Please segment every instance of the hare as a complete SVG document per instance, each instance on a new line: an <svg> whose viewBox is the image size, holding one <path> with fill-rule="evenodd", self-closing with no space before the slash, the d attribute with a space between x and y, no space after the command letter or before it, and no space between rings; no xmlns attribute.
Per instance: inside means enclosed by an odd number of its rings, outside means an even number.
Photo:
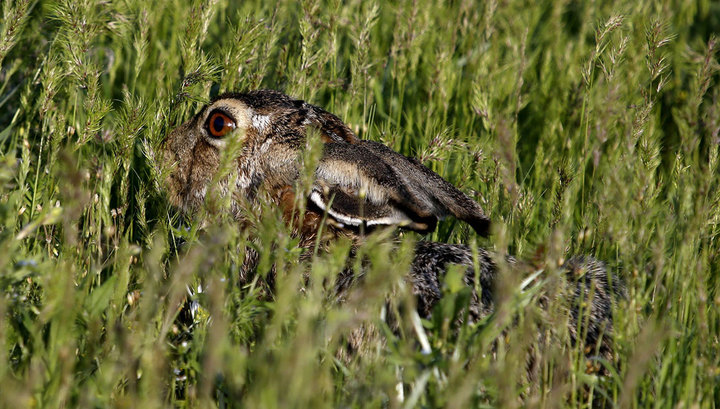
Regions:
<svg viewBox="0 0 720 409"><path fill-rule="evenodd" d="M192 118L169 133L164 143L164 161L173 166L167 181L170 202L185 211L191 212L203 203L209 183L217 171L223 150L231 140L243 144L236 159L238 171L233 193L256 201L259 189L263 189L291 220L298 193L294 190L300 171L299 156L305 146L308 127L316 127L324 143L324 152L315 171L315 181L306 197L307 210L295 233L301 237L301 246L313 247L323 220L328 221L326 230L337 236L360 237L367 229L389 226L421 232L432 231L440 219L451 216L468 223L479 235L488 235L490 220L476 202L418 161L400 154L379 143L360 139L336 116L318 107L271 90L259 90L246 93L227 93L217 97ZM420 241L417 246L409 277L421 316L429 317L442 294L441 284L449 264L458 264L466 268L465 283L481 291L472 295L468 319L477 320L491 313L494 307L493 291L498 268L490 253L481 249L478 256L479 286L474 286L475 274L472 253L467 246ZM607 355L612 350L607 335L612 329L611 308L615 298L622 290L617 280L613 280L602 263L589 257L572 258L563 266L575 287L570 291L577 300L592 298L589 309L590 321L584 341L589 346L599 345L600 352ZM351 285L355 275L343 273L338 277L336 291L341 294ZM232 200L231 210L239 220L243 217L236 195ZM246 270L252 270L257 254L250 252L246 258ZM570 334L577 340L576 324L571 324ZM519 264L513 257L506 257L511 267ZM575 306L572 310L574 323L579 320ZM583 278L575 280L579 270Z"/></svg>

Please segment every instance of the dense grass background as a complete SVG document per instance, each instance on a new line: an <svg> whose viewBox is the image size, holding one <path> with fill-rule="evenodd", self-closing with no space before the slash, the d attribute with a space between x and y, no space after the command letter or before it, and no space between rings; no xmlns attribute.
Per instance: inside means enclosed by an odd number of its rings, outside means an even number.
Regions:
<svg viewBox="0 0 720 409"><path fill-rule="evenodd" d="M720 31L720 4L706 0L650 2L518 1L289 2L157 0L89 1L4 0L0 32L0 400L2 407L159 407L163 406L344 407L590 406L605 400L623 407L717 407L720 400L719 132L720 112L716 32ZM468 291L447 280L446 295L431 322L417 322L403 280L414 235L407 234L399 251L386 237L374 237L364 249L374 259L364 282L340 305L321 284L343 268L347 242L310 263L298 263L299 253L275 209L265 206L251 212L256 225L243 231L221 215L183 225L165 201L159 150L163 136L219 91L261 88L279 89L334 111L363 137L378 140L423 162L479 201L495 222L491 239L481 240L463 225L447 220L428 239L472 244L529 258L538 253L546 270L531 291L520 291L521 277L508 270L498 287L499 311L486 321L454 331L448 327L461 312ZM617 352L613 362L594 362L611 369L605 378L588 373L583 351L570 345L556 264L569 254L589 254L606 261L627 284L628 296L615 311ZM259 281L240 288L235 282L248 244L262 253L261 273L278 266L276 295L271 299ZM360 356L343 357L344 338L361 324L377 330L377 337ZM525 356L537 330L553 334L554 343L535 348L543 369L536 380L525 377ZM387 294L393 294L401 330L394 334L381 320ZM546 310L538 306L542 296L555 300Z"/></svg>

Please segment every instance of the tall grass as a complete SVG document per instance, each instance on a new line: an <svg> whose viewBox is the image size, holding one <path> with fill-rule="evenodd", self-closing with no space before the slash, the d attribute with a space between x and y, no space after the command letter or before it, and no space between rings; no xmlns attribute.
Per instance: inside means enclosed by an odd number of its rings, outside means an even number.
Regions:
<svg viewBox="0 0 720 409"><path fill-rule="evenodd" d="M0 402L3 407L498 407L593 406L604 402L624 407L717 407L720 400L720 270L718 237L720 220L718 42L720 6L712 1L677 2L461 1L340 2L178 1L4 0L0 25L0 344ZM336 112L363 138L378 140L403 153L413 155L481 203L495 223L491 239L480 239L459 222L446 221L424 239L466 243L539 260L546 270L531 291L520 291L521 273L502 270L497 312L484 321L452 330L469 295L451 271L432 321L419 321L403 277L409 265L414 234L404 234L400 245L386 235L372 236L359 251L370 258L363 280L338 304L327 284L346 266L349 243L343 242L305 262L278 211L267 204L247 210L252 225L242 229L226 217L211 214L183 221L164 199L162 137L220 91L277 88ZM605 261L627 285L628 295L614 312L616 353L612 362L586 360L584 351L570 342L557 265L569 254L589 254ZM259 277L242 286L237 281L248 247L260 253ZM348 355L346 341L365 329L364 351ZM527 378L525 362L529 349L540 359L538 377ZM277 273L273 295L261 279L274 267ZM536 344L538 330L552 335L550 344ZM598 377L591 368L605 365L610 375ZM398 319L396 330L382 319L390 314Z"/></svg>

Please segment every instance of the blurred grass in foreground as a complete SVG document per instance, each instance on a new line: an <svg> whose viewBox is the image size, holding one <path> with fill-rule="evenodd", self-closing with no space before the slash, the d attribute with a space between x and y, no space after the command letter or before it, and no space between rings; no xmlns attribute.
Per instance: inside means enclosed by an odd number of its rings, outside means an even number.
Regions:
<svg viewBox="0 0 720 409"><path fill-rule="evenodd" d="M706 0L651 2L495 1L483 2L285 2L171 1L5 0L0 21L0 369L0 404L4 407L350 407L587 406L610 401L624 407L717 407L720 400L720 273L719 252L720 192L718 166L720 111L716 33L720 32L720 4ZM336 112L361 135L413 155L479 201L496 224L492 239L478 241L466 227L449 220L426 239L473 244L529 258L542 247L548 268L538 292L519 292L521 278L505 273L497 315L454 333L446 328L461 312L462 289L450 283L432 321L413 326L412 302L402 278L409 263L412 234L398 250L380 236L361 249L373 258L366 277L344 304L336 304L322 284L346 265L347 242L309 263L298 263L299 254L276 209L256 208L257 225L243 232L230 220L216 216L204 230L183 227L164 200L159 147L165 132L191 116L209 97L225 90L276 88ZM587 374L583 352L570 345L561 298L544 310L539 305L540 293L558 296L554 266L566 254L590 254L607 262L627 284L629 296L615 312L617 355L609 377ZM236 284L246 245L262 255L261 274L277 265L276 295L270 300L259 281L240 289ZM537 347L542 372L536 380L525 378L525 358L538 326L565 341ZM361 356L342 358L343 338L362 325L377 329L377 341ZM401 331L392 333L380 318L388 294L393 293ZM426 334L432 351L422 355L417 333ZM190 299L201 306L190 314Z"/></svg>

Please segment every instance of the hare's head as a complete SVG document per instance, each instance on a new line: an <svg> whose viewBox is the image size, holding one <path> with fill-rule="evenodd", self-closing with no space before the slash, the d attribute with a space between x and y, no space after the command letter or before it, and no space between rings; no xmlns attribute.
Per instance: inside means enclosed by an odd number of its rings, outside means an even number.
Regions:
<svg viewBox="0 0 720 409"><path fill-rule="evenodd" d="M218 96L195 116L169 133L164 143L164 161L172 167L167 183L172 204L185 210L195 209L203 202L209 184L217 173L223 155L228 148L240 148L235 159L238 170L234 190L238 194L253 196L261 183L271 188L292 185L297 173L297 154L305 143L305 129L308 125L317 127L326 141L355 143L358 139L337 117L319 108L299 100L295 100L277 91L261 90L247 93L229 93Z"/></svg>
<svg viewBox="0 0 720 409"><path fill-rule="evenodd" d="M243 94L237 93L223 94L206 106L194 117L171 132L165 142L165 162L172 166L168 182L171 203L187 211L197 208L205 199L209 182L216 181L222 193L232 192L252 200L261 184L288 211L286 203L294 203L295 185L299 172L299 154L306 143L306 127L316 128L325 144L324 153L317 166L312 190L307 198L308 208L320 221L326 214L328 222L341 229L392 225L424 232L432 230L438 220L451 215L467 222L480 234L488 234L489 221L478 204L456 188L416 160L404 156L377 142L359 140L339 118L317 107L275 91L262 90ZM234 177L216 178L223 157L234 160L231 167L238 170ZM236 199L230 201L233 214L242 218Z"/></svg>

